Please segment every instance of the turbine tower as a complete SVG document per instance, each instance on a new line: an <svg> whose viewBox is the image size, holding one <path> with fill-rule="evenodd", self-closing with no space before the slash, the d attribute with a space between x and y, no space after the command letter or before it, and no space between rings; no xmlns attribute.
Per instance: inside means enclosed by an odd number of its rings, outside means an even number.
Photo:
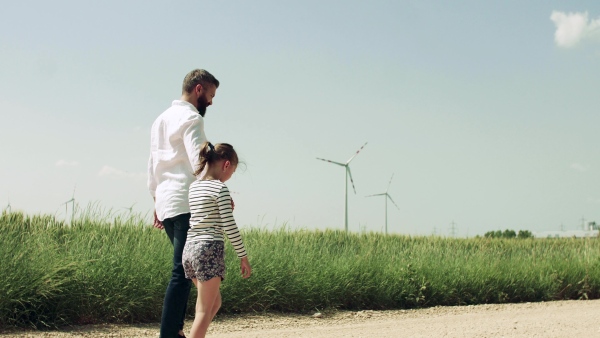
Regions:
<svg viewBox="0 0 600 338"><path fill-rule="evenodd" d="M399 211L400 209L396 204L388 193L394 174L392 174L392 175L387 188L385 192L384 193L369 195L365 197L384 196L385 196L385 234L389 233L388 232L388 226L387 207L387 202L388 198L395 206Z"/></svg>
<svg viewBox="0 0 600 338"><path fill-rule="evenodd" d="M72 207L71 220L71 225L74 217L74 208L75 202L74 195L76 187L75 185L73 192L72 198L64 203L62 204L65 205L65 217L68 213L68 205L70 202Z"/></svg>
<svg viewBox="0 0 600 338"><path fill-rule="evenodd" d="M133 206L138 203L137 202L133 203L130 207L122 207L123 209L128 210L129 210L129 214L131 214L133 209Z"/></svg>
<svg viewBox="0 0 600 338"><path fill-rule="evenodd" d="M8 203L5 209L6 214L7 213L10 213L12 210L10 202L10 197L8 200Z"/></svg>
<svg viewBox="0 0 600 338"><path fill-rule="evenodd" d="M344 163L337 162L320 158L316 159L335 164L341 166L345 167L345 202L344 217L345 231L348 232L348 176L352 184L353 189L356 195L356 192L351 173L349 165L350 163L358 154L364 147L368 143L366 142L349 160Z"/></svg>

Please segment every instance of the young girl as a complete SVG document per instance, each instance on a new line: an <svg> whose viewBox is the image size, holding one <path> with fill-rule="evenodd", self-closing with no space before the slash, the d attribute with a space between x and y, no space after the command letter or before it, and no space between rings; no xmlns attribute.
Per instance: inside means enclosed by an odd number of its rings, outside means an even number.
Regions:
<svg viewBox="0 0 600 338"><path fill-rule="evenodd" d="M192 280L198 291L195 316L191 331L191 337L205 337L208 327L221 305L220 284L225 274L224 249L224 234L226 234L241 261L241 271L243 279L250 277L251 269L245 250L243 242L232 214L232 202L228 188L224 183L231 178L236 169L238 162L237 154L231 145L224 143L213 145L209 142L204 142L200 152L200 164L198 170L194 173L199 177L206 167L206 175L190 184L189 199L191 213L190 226L183 252L182 261L186 277Z"/></svg>

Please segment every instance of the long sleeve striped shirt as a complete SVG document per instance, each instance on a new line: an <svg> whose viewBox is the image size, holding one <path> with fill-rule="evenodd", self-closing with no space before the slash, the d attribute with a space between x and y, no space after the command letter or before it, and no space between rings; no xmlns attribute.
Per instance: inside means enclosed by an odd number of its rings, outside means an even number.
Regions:
<svg viewBox="0 0 600 338"><path fill-rule="evenodd" d="M239 258L247 256L242 239L232 213L231 199L229 190L223 182L216 180L196 180L189 186L189 199L191 215L190 224L186 241L191 243L199 241L224 241L224 233L234 248Z"/></svg>

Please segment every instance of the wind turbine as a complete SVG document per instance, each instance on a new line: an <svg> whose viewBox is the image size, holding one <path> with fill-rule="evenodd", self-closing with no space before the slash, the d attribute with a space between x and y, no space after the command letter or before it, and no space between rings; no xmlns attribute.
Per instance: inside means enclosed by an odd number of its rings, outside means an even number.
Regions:
<svg viewBox="0 0 600 338"><path fill-rule="evenodd" d="M132 212L133 206L138 203L136 202L134 203L129 207L121 207L124 209L129 210L129 214L133 213Z"/></svg>
<svg viewBox="0 0 600 338"><path fill-rule="evenodd" d="M6 214L7 213L10 213L12 211L10 201L10 197L8 200L8 203L5 209Z"/></svg>
<svg viewBox="0 0 600 338"><path fill-rule="evenodd" d="M341 166L345 167L346 174L345 177L345 207L344 216L345 230L347 233L348 229L348 178L349 176L351 181L354 192L356 195L356 192L353 181L350 169L349 164L358 154L364 147L368 143L366 142L346 163L342 163L329 160L320 158L316 159L335 164Z"/></svg>
<svg viewBox="0 0 600 338"><path fill-rule="evenodd" d="M388 226L387 207L387 202L388 198L395 206L399 211L400 209L396 204L388 193L394 174L392 174L392 175L385 193L384 191L384 193L369 195L365 197L384 196L385 196L385 232L387 235L388 231Z"/></svg>
<svg viewBox="0 0 600 338"><path fill-rule="evenodd" d="M72 223L74 215L74 208L75 202L74 195L76 186L75 185L73 192L72 198L64 203L62 204L65 205L65 215L69 214L68 213L68 204L71 203L72 205L71 222Z"/></svg>

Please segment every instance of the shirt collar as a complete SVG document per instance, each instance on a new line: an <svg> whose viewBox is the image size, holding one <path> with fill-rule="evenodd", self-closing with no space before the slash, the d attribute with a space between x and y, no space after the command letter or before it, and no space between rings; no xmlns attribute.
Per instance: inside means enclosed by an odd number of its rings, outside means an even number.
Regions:
<svg viewBox="0 0 600 338"><path fill-rule="evenodd" d="M194 111L195 112L199 114L199 112L195 106L190 103L186 101L180 100L175 100L172 102L172 106L184 106L188 107Z"/></svg>

